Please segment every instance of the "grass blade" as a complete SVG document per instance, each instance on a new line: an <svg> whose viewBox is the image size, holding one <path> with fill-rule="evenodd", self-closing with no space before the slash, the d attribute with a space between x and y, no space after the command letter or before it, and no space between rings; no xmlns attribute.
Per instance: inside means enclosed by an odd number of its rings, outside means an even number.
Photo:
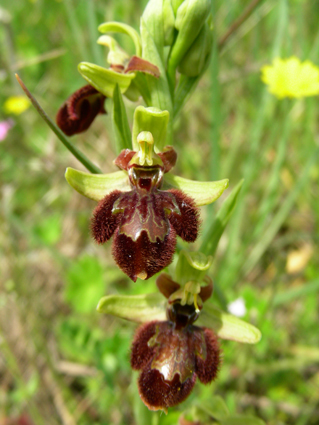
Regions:
<svg viewBox="0 0 319 425"><path fill-rule="evenodd" d="M77 148L66 138L62 132L49 117L41 107L37 101L30 92L25 85L18 75L19 74L15 74L17 80L23 90L31 101L33 105L43 119L57 136L64 145L89 171L95 174L102 174L102 171L95 165Z"/></svg>
<svg viewBox="0 0 319 425"><path fill-rule="evenodd" d="M230 194L223 204L210 227L205 235L201 246L200 251L208 255L214 255L217 249L218 243L233 212L236 205L237 199L243 184L244 180L241 180L235 187Z"/></svg>

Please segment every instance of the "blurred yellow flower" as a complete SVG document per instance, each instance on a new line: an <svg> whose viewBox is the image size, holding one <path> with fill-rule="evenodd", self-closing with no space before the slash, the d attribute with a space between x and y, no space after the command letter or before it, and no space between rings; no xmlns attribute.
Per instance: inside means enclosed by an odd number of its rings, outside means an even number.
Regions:
<svg viewBox="0 0 319 425"><path fill-rule="evenodd" d="M319 67L315 66L312 62L308 61L301 62L299 58L292 56L292 57L285 59L278 58L274 59L272 65L267 65L261 68L262 75L261 76L262 81L269 86L268 91L280 99L287 97L292 98L299 98L307 96L319 95Z"/></svg>
<svg viewBox="0 0 319 425"><path fill-rule="evenodd" d="M3 109L5 113L19 115L27 109L28 109L31 103L30 102L28 98L24 96L10 96L5 102L3 106Z"/></svg>

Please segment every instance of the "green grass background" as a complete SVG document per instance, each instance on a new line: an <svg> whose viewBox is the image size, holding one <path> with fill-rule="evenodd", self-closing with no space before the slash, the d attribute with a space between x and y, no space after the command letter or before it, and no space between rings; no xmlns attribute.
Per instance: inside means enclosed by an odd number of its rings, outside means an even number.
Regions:
<svg viewBox="0 0 319 425"><path fill-rule="evenodd" d="M256 415L270 424L319 424L318 225L319 214L318 191L318 97L296 100L278 100L268 93L260 78L260 67L275 58L295 55L319 65L319 0L264 0L216 54L209 69L176 122L174 140L179 156L176 172L184 177L202 180L230 178L230 190L244 177L245 182L234 213L221 241L210 273L220 292L211 302L224 306L242 296L248 311L244 318L262 330L263 338L256 347L223 341L224 361L218 380L210 386L197 385L189 398L166 416L148 412L139 399L136 387L136 374L132 375L129 364L129 348L136 325L96 314L95 308L100 296L113 293L136 294L155 291L155 280L131 282L114 266L109 245L104 248L95 245L89 236L89 219L95 203L82 197L68 186L64 178L66 166L84 169L66 150L31 107L20 116L11 116L16 123L0 146L0 284L0 423L26 412L36 424L90 425L145 424L176 425L179 415L198 403L208 403L214 393L222 396L231 412ZM83 60L105 65L106 51L96 44L98 24L108 20L120 20L137 28L146 1L111 0L21 0L8 2L0 9L0 118L7 119L1 106L9 96L22 94L13 74L18 73L49 115L53 118L64 100L85 82L77 71L77 64ZM99 117L89 131L73 138L74 143L105 172L114 171L114 142L111 119L110 115ZM215 40L219 40L248 4L246 0L213 0ZM226 194L212 206L202 209L203 237ZM309 254L302 267L293 273L286 266L294 251ZM123 36L120 40L125 48L132 52L130 41ZM135 105L127 102L130 121ZM111 111L109 99L105 107Z"/></svg>

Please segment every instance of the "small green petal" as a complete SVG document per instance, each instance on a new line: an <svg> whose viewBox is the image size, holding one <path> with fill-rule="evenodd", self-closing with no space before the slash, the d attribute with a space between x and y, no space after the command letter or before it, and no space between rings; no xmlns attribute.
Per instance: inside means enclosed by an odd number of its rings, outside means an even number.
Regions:
<svg viewBox="0 0 319 425"><path fill-rule="evenodd" d="M92 200L99 201L105 197L108 194L115 190L128 191L131 189L128 178L128 174L124 171L119 171L108 174L92 174L76 170L72 168L67 168L65 175L66 180L70 185L72 187L81 194Z"/></svg>
<svg viewBox="0 0 319 425"><path fill-rule="evenodd" d="M130 26L126 24L117 22L109 22L99 25L98 30L102 33L114 32L117 33L123 33L131 37L132 40L135 46L135 52L136 56L142 56L142 53L141 40L140 36L136 30Z"/></svg>
<svg viewBox="0 0 319 425"><path fill-rule="evenodd" d="M197 206L207 205L217 200L221 196L225 189L227 189L229 184L229 180L227 179L211 182L202 182L190 180L168 173L165 176L164 181L169 185L175 188L182 190L185 194L189 196L195 200Z"/></svg>
<svg viewBox="0 0 319 425"><path fill-rule="evenodd" d="M104 68L94 64L86 62L82 62L78 65L78 69L83 78L92 86L101 93L108 97L112 98L114 89L116 84L118 84L120 89L121 93L125 93L129 86L132 80L135 76L135 73L128 74L124 74L118 73L109 69Z"/></svg>
<svg viewBox="0 0 319 425"><path fill-rule="evenodd" d="M224 312L211 305L206 303L201 313L196 325L207 327L214 330L220 338L250 344L256 344L261 338L261 332L254 326L234 316Z"/></svg>
<svg viewBox="0 0 319 425"><path fill-rule="evenodd" d="M107 35L103 35L98 38L97 42L98 44L106 46L109 50L109 52L107 56L107 62L110 64L117 64L117 65L121 64L124 66L129 61L130 57L119 45L116 40L112 37Z"/></svg>
<svg viewBox="0 0 319 425"><path fill-rule="evenodd" d="M121 318L139 323L143 323L155 320L162 321L166 320L166 299L159 293L154 293L150 294L147 294L131 296L113 295L102 297L97 306L97 311L101 313L111 314Z"/></svg>

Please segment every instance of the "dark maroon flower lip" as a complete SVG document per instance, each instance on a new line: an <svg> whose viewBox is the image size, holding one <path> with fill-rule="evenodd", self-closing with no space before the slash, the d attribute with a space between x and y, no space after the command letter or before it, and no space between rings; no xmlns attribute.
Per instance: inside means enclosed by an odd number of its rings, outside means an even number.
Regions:
<svg viewBox="0 0 319 425"><path fill-rule="evenodd" d="M186 399L194 386L197 377L202 383L207 384L213 381L216 377L221 363L219 343L215 334L210 329L197 327L193 324L197 318L194 305L190 306L183 306L178 302L169 308L176 310L174 314L168 315L169 320L162 322L149 322L138 328L133 341L131 355L131 365L133 369L141 371L138 381L139 392L142 400L150 410L167 409L180 403Z"/></svg>
<svg viewBox="0 0 319 425"><path fill-rule="evenodd" d="M106 97L100 93L93 87L89 85L86 85L72 94L59 110L57 114L56 121L59 128L68 136L71 136L86 131L90 126L98 114L106 114L106 110L104 108L104 102Z"/></svg>
<svg viewBox="0 0 319 425"><path fill-rule="evenodd" d="M103 244L113 236L113 257L120 268L134 281L138 278L147 279L167 266L172 260L176 244L176 234L188 242L194 242L198 234L199 220L199 213L194 201L178 189L161 190L164 172L170 170L176 160L176 154L172 153L172 147L158 155L158 162L151 166L141 165L134 162L136 152L123 150L115 162L119 167L128 171L131 188L129 192L114 191L101 200L93 213L91 228L93 237L97 243Z"/></svg>

